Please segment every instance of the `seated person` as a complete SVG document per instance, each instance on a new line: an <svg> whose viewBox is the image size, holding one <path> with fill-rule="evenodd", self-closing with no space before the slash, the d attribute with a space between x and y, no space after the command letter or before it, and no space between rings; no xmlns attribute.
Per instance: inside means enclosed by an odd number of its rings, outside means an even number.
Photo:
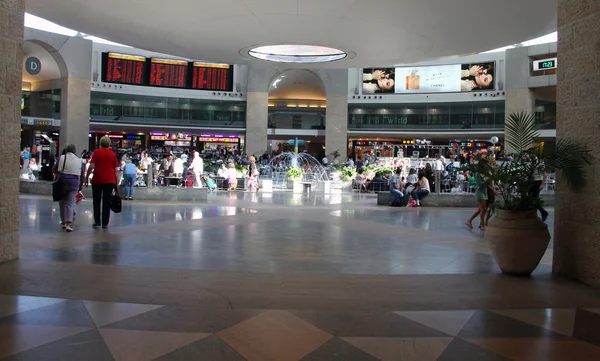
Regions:
<svg viewBox="0 0 600 361"><path fill-rule="evenodd" d="M379 192L384 190L388 190L386 186L387 185L389 181L384 178L380 172L377 172L374 177L369 184L369 185L368 189L372 191Z"/></svg>
<svg viewBox="0 0 600 361"><path fill-rule="evenodd" d="M416 206L419 207L421 206L421 200L430 194L430 186L428 178L426 176L424 171L420 171L418 174L418 184L415 189L411 193L412 197L416 202Z"/></svg>
<svg viewBox="0 0 600 361"><path fill-rule="evenodd" d="M369 186L365 173L364 175L364 171L361 167L358 171L354 181L358 186L360 188L358 188L360 192L368 192L368 184Z"/></svg>
<svg viewBox="0 0 600 361"><path fill-rule="evenodd" d="M394 203L398 200L403 197L402 189L401 174L401 169L397 167L395 174L390 178L389 183L389 190L393 197L392 201L390 202L390 206L394 205Z"/></svg>

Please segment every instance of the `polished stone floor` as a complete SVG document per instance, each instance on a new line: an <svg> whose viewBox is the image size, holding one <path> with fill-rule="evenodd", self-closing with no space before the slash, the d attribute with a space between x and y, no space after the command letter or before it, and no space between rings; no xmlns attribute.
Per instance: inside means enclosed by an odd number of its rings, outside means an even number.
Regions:
<svg viewBox="0 0 600 361"><path fill-rule="evenodd" d="M420 209L376 207L374 196L354 194L320 195L216 193L204 205L125 201L122 214L113 215L108 230L92 229L91 201L77 205L76 232L67 233L60 231L57 205L44 197L22 196L20 209L21 259L0 266L0 360L353 360L529 360L600 360L600 292L551 275L551 246L532 278L515 278L501 275L480 230L469 230L463 225L473 209ZM549 224L552 230L554 211L550 210Z"/></svg>

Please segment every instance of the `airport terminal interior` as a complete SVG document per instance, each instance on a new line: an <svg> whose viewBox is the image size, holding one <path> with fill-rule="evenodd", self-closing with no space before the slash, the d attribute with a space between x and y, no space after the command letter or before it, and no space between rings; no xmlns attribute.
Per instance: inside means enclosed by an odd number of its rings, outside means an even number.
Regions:
<svg viewBox="0 0 600 361"><path fill-rule="evenodd" d="M0 361L188 361L268 360L363 361L600 361L600 160L595 149L600 141L600 3L596 0L513 1L187 0L158 1L0 0L0 229Z"/></svg>

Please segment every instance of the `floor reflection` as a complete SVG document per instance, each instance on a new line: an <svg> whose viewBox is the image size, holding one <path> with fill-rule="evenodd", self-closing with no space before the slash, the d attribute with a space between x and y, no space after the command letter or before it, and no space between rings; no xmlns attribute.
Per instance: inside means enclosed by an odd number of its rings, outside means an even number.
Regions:
<svg viewBox="0 0 600 361"><path fill-rule="evenodd" d="M200 205L188 204L169 204L128 202L123 201L123 210L119 215L111 214L110 227L131 226L141 226L156 223L174 221L187 221L208 218L223 217L256 213L256 210L231 206ZM27 235L48 232L55 232L60 221L58 204L47 199L28 197L22 197L20 204L20 234ZM76 206L76 214L75 221L76 227L89 226L93 223L92 201L85 201Z"/></svg>

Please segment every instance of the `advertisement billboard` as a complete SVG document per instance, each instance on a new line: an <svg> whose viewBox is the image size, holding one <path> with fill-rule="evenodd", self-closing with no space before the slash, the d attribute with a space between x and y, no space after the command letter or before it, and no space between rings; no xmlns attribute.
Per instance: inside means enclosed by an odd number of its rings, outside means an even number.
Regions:
<svg viewBox="0 0 600 361"><path fill-rule="evenodd" d="M363 94L388 93L408 94L423 93L464 92L487 90L495 89L495 62L487 62L483 63L457 64L450 65L418 66L387 68L363 68Z"/></svg>

